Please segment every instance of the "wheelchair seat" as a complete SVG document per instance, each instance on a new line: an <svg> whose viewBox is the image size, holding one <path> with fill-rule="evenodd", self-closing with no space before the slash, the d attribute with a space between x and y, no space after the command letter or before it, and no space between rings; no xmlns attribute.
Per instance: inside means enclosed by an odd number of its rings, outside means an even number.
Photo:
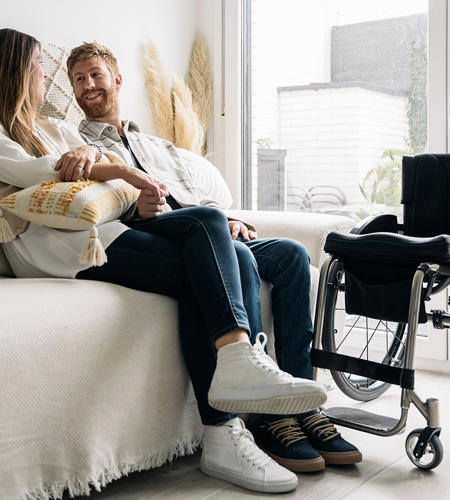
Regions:
<svg viewBox="0 0 450 500"><path fill-rule="evenodd" d="M332 254L345 260L350 259L365 262L397 264L404 265L408 264L416 267L422 262L427 261L441 263L450 263L450 236L444 234L427 238L408 236L387 232L379 232L360 235L356 234L348 234L333 232L328 235L324 248L327 253Z"/></svg>
<svg viewBox="0 0 450 500"><path fill-rule="evenodd" d="M436 285L442 285L450 273L448 266L450 262L450 235L443 235L427 238L415 237L386 232L379 232L360 235L334 232L328 235L325 246L325 251L340 259L346 274L345 301L347 314L356 314L388 321L406 322L408 318L411 285L417 268L421 263L428 262L441 264L441 276L435 278ZM423 289L419 308L419 323L427 323L427 318L424 301L428 290ZM430 293L434 291L431 286Z"/></svg>

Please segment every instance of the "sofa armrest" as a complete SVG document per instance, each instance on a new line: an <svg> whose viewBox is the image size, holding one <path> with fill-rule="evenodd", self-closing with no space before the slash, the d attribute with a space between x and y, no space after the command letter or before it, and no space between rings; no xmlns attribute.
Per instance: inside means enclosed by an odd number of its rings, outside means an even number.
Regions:
<svg viewBox="0 0 450 500"><path fill-rule="evenodd" d="M256 226L259 238L280 237L292 238L302 243L306 248L310 256L312 266L320 267L325 256L323 249L327 235L332 231L348 231L355 225L355 221L349 217L319 213L299 212L259 211L237 210L229 210L225 211L228 216L250 223Z"/></svg>

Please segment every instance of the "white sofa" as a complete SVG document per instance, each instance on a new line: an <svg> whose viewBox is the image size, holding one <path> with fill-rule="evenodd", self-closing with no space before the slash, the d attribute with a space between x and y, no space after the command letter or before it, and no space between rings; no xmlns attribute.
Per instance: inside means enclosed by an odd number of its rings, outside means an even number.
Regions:
<svg viewBox="0 0 450 500"><path fill-rule="evenodd" d="M22 500L60 498L66 488L71 496L86 494L129 472L158 466L171 459L193 452L202 439L202 429L193 393L180 351L177 328L177 304L175 300L155 294L136 291L119 286L93 281L58 279L14 279L1 250L0 255L0 293L1 299L0 348L0 499L5 500ZM293 237L304 243L311 256L314 290L317 283L318 267L323 256L323 242L330 231L351 228L353 221L344 217L318 214L266 212L232 212L258 227L260 237L271 236ZM262 288L263 318L266 331L271 332L270 294L268 284Z"/></svg>

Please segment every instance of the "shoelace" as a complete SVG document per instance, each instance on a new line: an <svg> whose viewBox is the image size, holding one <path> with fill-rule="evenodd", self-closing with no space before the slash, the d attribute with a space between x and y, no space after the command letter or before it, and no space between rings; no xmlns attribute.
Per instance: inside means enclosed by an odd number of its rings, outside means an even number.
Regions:
<svg viewBox="0 0 450 500"><path fill-rule="evenodd" d="M307 439L306 435L303 432L296 419L292 417L287 417L289 418L284 418L271 422L267 427L268 430L284 444L287 446L289 446L293 444Z"/></svg>
<svg viewBox="0 0 450 500"><path fill-rule="evenodd" d="M318 438L325 442L337 436L340 436L340 434L334 426L322 413L318 413L305 418L302 422L304 429L315 434Z"/></svg>
<svg viewBox="0 0 450 500"><path fill-rule="evenodd" d="M272 459L261 450L255 443L252 434L246 428L230 427L230 432L234 439L238 454L249 462L258 467L262 468L272 462Z"/></svg>
<svg viewBox="0 0 450 500"><path fill-rule="evenodd" d="M263 332L259 332L256 337L256 341L253 346L251 354L252 358L256 361L256 364L266 371L276 373L282 374L285 378L289 379L293 378L291 375L285 372L281 371L277 365L271 357L266 354L264 349L267 344L267 335Z"/></svg>

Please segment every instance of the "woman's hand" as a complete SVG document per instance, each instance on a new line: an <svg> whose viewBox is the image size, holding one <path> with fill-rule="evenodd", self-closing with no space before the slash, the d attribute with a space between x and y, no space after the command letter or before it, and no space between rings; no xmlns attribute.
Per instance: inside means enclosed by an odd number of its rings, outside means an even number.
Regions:
<svg viewBox="0 0 450 500"><path fill-rule="evenodd" d="M249 241L257 238L257 235L255 231L248 230L245 224L239 221L229 221L228 223L232 240L236 240L241 233L244 241Z"/></svg>
<svg viewBox="0 0 450 500"><path fill-rule="evenodd" d="M59 171L59 177L61 181L77 181L82 175L87 179L89 177L96 158L97 152L93 147L87 145L83 145L62 155L56 165L55 170Z"/></svg>

